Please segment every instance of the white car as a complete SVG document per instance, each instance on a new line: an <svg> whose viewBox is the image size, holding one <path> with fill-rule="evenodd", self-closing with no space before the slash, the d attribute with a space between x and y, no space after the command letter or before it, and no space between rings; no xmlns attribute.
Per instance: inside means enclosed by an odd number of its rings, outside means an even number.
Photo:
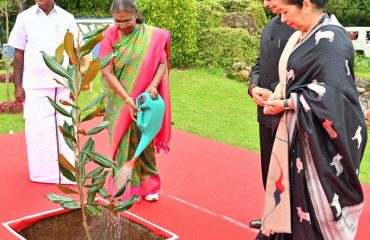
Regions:
<svg viewBox="0 0 370 240"><path fill-rule="evenodd" d="M349 35L350 39L351 39L354 46L355 51L358 52L363 53L366 57L370 57L370 27L347 27L345 28Z"/></svg>

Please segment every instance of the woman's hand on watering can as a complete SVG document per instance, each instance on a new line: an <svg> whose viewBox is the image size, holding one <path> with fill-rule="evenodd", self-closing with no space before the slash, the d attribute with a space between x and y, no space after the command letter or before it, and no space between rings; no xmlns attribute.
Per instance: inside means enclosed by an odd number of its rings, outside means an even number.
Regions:
<svg viewBox="0 0 370 240"><path fill-rule="evenodd" d="M146 92L149 92L151 94L151 98L154 99L156 98L158 94L157 86L154 82L152 83L147 87Z"/></svg>
<svg viewBox="0 0 370 240"><path fill-rule="evenodd" d="M141 110L137 107L133 98L128 98L130 99L126 100L126 103L128 107L130 114L131 118L135 121L136 121L137 112Z"/></svg>

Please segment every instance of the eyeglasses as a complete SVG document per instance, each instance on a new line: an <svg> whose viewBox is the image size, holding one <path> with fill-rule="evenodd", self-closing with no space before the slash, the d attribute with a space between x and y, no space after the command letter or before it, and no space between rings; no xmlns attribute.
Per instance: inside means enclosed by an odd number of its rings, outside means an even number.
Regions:
<svg viewBox="0 0 370 240"><path fill-rule="evenodd" d="M133 25L135 23L135 19L130 20L132 21L123 22L119 22L115 21L115 25L119 27L127 27Z"/></svg>

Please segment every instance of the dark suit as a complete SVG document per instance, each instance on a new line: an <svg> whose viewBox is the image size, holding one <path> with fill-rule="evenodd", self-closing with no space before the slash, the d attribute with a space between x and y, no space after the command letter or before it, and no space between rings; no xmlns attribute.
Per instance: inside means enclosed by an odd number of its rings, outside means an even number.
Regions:
<svg viewBox="0 0 370 240"><path fill-rule="evenodd" d="M278 66L279 60L283 50L290 36L295 30L281 22L280 16L276 16L271 19L262 32L260 46L260 54L256 64L252 69L251 75L250 86L248 92L250 93L251 86L256 86L268 89L274 91L275 88L279 81ZM272 116L263 114L263 108L258 105L257 112L257 116L259 124L260 138L261 164L264 188L266 188L266 182L273 143L274 139L274 135L272 131Z"/></svg>

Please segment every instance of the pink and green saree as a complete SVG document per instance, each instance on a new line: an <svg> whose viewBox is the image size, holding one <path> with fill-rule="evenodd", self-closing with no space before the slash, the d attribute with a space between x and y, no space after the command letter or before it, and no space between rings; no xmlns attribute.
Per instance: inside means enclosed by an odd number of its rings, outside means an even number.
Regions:
<svg viewBox="0 0 370 240"><path fill-rule="evenodd" d="M150 85L157 69L158 65L166 59L169 59L169 46L170 42L169 32L158 28L143 24L138 24L134 31L120 40L117 27L113 26L109 28L105 31L105 37L100 46L99 55L100 58L104 57L114 51L118 52L112 61L114 72L120 83L130 96L135 99L140 94ZM164 121L160 131L153 141L143 152L136 161L132 174L130 195L136 194L140 197L159 192L160 187L160 178L157 170L155 158L155 147L158 153L161 148L166 152L170 149L168 147L171 131L171 119L168 74L165 74L158 88L159 93L163 99L166 105ZM112 148L112 157L116 161L117 165L113 172L113 176L122 167L124 163L132 158L140 139L140 134L136 124L130 117L128 109L123 100L114 92L110 90L108 85L103 80L106 91L106 109L105 120L111 121L111 126L108 131ZM112 193L116 190L112 178L108 184L108 192ZM166 61L169 69L169 60Z"/></svg>

